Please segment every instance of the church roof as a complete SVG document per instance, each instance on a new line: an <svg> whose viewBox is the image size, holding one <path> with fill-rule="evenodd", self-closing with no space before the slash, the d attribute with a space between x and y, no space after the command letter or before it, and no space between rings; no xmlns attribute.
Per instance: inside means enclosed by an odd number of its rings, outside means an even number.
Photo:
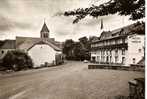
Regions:
<svg viewBox="0 0 147 99"><path fill-rule="evenodd" d="M34 43L30 48L26 49L29 50L33 47L38 44L46 44L53 48L53 49L57 51L61 51L61 49L50 42L41 40L41 41L36 42L38 43Z"/></svg>
<svg viewBox="0 0 147 99"><path fill-rule="evenodd" d="M25 50L26 51L36 44L38 44L40 42L44 42L41 38L37 38L27 37L16 37L16 49ZM53 40L49 39L48 40L47 39L45 43L51 46L54 50L61 51L60 45L59 47L56 43L56 41L51 41Z"/></svg>
<svg viewBox="0 0 147 99"><path fill-rule="evenodd" d="M1 43L0 49L15 49L15 40L6 40L2 42L4 43L2 45Z"/></svg>
<svg viewBox="0 0 147 99"><path fill-rule="evenodd" d="M45 22L44 23L44 24L41 30L41 32L49 32L49 30Z"/></svg>

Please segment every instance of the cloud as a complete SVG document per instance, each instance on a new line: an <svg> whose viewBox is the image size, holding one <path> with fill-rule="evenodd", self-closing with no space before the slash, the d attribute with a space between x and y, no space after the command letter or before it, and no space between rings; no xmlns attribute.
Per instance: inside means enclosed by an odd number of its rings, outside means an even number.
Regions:
<svg viewBox="0 0 147 99"><path fill-rule="evenodd" d="M0 19L0 31L6 31L11 30L15 28L22 29L28 29L32 27L31 24L23 22L20 22L9 18L5 16L2 16L1 14Z"/></svg>
<svg viewBox="0 0 147 99"><path fill-rule="evenodd" d="M61 12L57 12L51 17L62 16L64 15L64 12L63 12L59 11Z"/></svg>
<svg viewBox="0 0 147 99"><path fill-rule="evenodd" d="M8 1L9 0L2 0L0 1L0 5L1 9L5 8L3 9L9 9L11 6Z"/></svg>
<svg viewBox="0 0 147 99"><path fill-rule="evenodd" d="M29 36L39 37L40 29L41 29L43 24L44 18L46 19L46 23L51 32L50 37L58 38L56 39L59 40L65 41L64 40L69 38L76 39L83 36L96 35L100 34L100 19L103 18L104 26L104 28L110 29L117 28L122 26L122 23L121 18L116 15L110 16L100 17L96 19L95 19L91 17L87 17L76 24L71 24L74 19L74 16L68 17L63 16L64 11L66 11L89 6L93 3L98 3L107 0L94 0L90 3L91 0L1 0L0 3L0 31L2 31L0 34L0 39L2 36L2 32L4 38L4 33L6 33L5 37L13 37L7 34L9 33L13 33L14 35ZM125 20L123 25L128 24L128 20Z"/></svg>

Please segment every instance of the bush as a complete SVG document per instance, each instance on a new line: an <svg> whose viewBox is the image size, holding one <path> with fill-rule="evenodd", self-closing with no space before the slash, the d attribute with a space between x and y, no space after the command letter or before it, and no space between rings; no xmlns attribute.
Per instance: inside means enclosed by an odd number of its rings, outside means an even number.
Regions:
<svg viewBox="0 0 147 99"><path fill-rule="evenodd" d="M29 57L27 53L17 50L12 50L14 51L8 51L6 55L4 57L2 61L4 61L2 63L5 68L8 69L19 70L31 68L33 67L33 63L31 58Z"/></svg>

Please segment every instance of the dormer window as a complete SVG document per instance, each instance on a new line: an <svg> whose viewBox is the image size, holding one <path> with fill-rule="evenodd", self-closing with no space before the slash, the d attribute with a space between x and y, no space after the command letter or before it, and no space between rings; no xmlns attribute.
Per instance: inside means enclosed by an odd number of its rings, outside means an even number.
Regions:
<svg viewBox="0 0 147 99"><path fill-rule="evenodd" d="M124 33L124 29L121 29L119 35L123 35Z"/></svg>

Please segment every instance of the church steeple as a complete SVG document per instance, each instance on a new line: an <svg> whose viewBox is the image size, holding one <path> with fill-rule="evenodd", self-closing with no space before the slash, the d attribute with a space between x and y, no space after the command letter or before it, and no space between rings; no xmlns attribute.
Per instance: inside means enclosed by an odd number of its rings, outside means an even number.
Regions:
<svg viewBox="0 0 147 99"><path fill-rule="evenodd" d="M49 38L49 32L50 32L45 22L45 20L42 28L40 32L40 37L44 39L45 38Z"/></svg>

